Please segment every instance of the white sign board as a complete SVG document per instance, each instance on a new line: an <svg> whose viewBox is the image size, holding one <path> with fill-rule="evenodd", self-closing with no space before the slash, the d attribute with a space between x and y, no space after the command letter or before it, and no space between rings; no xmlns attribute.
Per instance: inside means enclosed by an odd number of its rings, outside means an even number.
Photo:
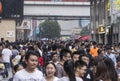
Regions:
<svg viewBox="0 0 120 81"><path fill-rule="evenodd" d="M23 20L21 25L20 28L21 29L31 29L31 20Z"/></svg>
<svg viewBox="0 0 120 81"><path fill-rule="evenodd" d="M6 37L15 37L15 35L14 31L7 31L6 33Z"/></svg>

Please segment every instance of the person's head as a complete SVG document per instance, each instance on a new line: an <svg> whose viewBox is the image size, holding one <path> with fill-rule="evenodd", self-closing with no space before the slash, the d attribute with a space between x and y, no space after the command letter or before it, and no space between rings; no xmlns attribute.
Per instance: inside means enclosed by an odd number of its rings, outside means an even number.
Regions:
<svg viewBox="0 0 120 81"><path fill-rule="evenodd" d="M117 67L120 67L120 56L118 57L117 58Z"/></svg>
<svg viewBox="0 0 120 81"><path fill-rule="evenodd" d="M68 60L66 61L65 61L64 65L64 69L70 80L71 81L76 81L75 77L74 68L74 62L72 60Z"/></svg>
<svg viewBox="0 0 120 81"><path fill-rule="evenodd" d="M97 44L94 40L92 43L95 49L97 46Z"/></svg>
<svg viewBox="0 0 120 81"><path fill-rule="evenodd" d="M94 58L93 58L92 62L93 74L97 73L96 72L96 66L97 66L99 62L104 61L103 58L104 60L105 56L99 56Z"/></svg>
<svg viewBox="0 0 120 81"><path fill-rule="evenodd" d="M40 46L40 42L36 42L34 46L35 51L37 48L38 50Z"/></svg>
<svg viewBox="0 0 120 81"><path fill-rule="evenodd" d="M58 56L57 52L53 53L52 52L51 58L52 56L52 61L54 62L58 61Z"/></svg>
<svg viewBox="0 0 120 81"><path fill-rule="evenodd" d="M78 60L78 61L75 62L75 75L76 73L79 77L83 77L86 72L87 68L87 64L83 61Z"/></svg>
<svg viewBox="0 0 120 81"><path fill-rule="evenodd" d="M36 43L34 46L35 51L37 48L38 50L38 45Z"/></svg>
<svg viewBox="0 0 120 81"><path fill-rule="evenodd" d="M103 59L105 64L107 65L107 68L109 72L111 80L114 81L118 81L117 78L118 78L116 70L115 71L114 63L111 59L106 57L106 58Z"/></svg>
<svg viewBox="0 0 120 81"><path fill-rule="evenodd" d="M0 50L3 50L3 46L1 42L0 45Z"/></svg>
<svg viewBox="0 0 120 81"><path fill-rule="evenodd" d="M9 48L9 45L7 44L5 44L5 48Z"/></svg>
<svg viewBox="0 0 120 81"><path fill-rule="evenodd" d="M80 53L78 52L80 51L76 51L72 53L72 58L75 63L78 59L79 60Z"/></svg>
<svg viewBox="0 0 120 81"><path fill-rule="evenodd" d="M21 49L20 51L20 55L23 56L25 56L26 52L24 49Z"/></svg>
<svg viewBox="0 0 120 81"><path fill-rule="evenodd" d="M98 51L98 55L104 55L105 53L103 49L98 49L97 53Z"/></svg>
<svg viewBox="0 0 120 81"><path fill-rule="evenodd" d="M52 51L56 51L58 47L56 46L58 45L54 44L52 46Z"/></svg>
<svg viewBox="0 0 120 81"><path fill-rule="evenodd" d="M56 67L54 63L50 62L48 63L46 63L45 67L46 75L47 77L51 77L54 76L54 75L56 71Z"/></svg>
<svg viewBox="0 0 120 81"><path fill-rule="evenodd" d="M118 46L115 46L114 49L116 52L118 50Z"/></svg>
<svg viewBox="0 0 120 81"><path fill-rule="evenodd" d="M28 69L32 71L35 70L38 63L38 55L33 51L28 51L25 56L25 62L27 66L25 67Z"/></svg>
<svg viewBox="0 0 120 81"><path fill-rule="evenodd" d="M81 45L81 48L85 49L83 48L85 48L85 44L83 42Z"/></svg>
<svg viewBox="0 0 120 81"><path fill-rule="evenodd" d="M14 66L14 72L16 73L18 71L22 70L24 68L22 64L18 64Z"/></svg>
<svg viewBox="0 0 120 81"><path fill-rule="evenodd" d="M28 46L28 52L30 50L34 51L35 50L33 46Z"/></svg>
<svg viewBox="0 0 120 81"><path fill-rule="evenodd" d="M9 49L12 50L13 49L13 45L11 44L10 43Z"/></svg>
<svg viewBox="0 0 120 81"><path fill-rule="evenodd" d="M1 38L1 42L5 42L4 38Z"/></svg>
<svg viewBox="0 0 120 81"><path fill-rule="evenodd" d="M88 55L84 54L79 56L79 60L81 60L85 62L86 62L87 66L89 64L90 60Z"/></svg>
<svg viewBox="0 0 120 81"><path fill-rule="evenodd" d="M66 61L71 59L71 51L67 49L62 49L60 53L60 59L64 61Z"/></svg>
<svg viewBox="0 0 120 81"><path fill-rule="evenodd" d="M110 54L112 49L110 48L112 47L106 47L106 50L107 54Z"/></svg>
<svg viewBox="0 0 120 81"><path fill-rule="evenodd" d="M97 81L101 79L105 81L110 81L110 77L108 69L106 64L102 61L98 62L98 64L96 66L95 81Z"/></svg>
<svg viewBox="0 0 120 81"><path fill-rule="evenodd" d="M72 45L72 49L76 48L75 47L75 45Z"/></svg>

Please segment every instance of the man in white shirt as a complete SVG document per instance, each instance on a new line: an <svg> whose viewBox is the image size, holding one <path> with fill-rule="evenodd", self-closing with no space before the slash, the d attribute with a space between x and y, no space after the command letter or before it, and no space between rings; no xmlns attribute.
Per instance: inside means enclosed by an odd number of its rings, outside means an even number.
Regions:
<svg viewBox="0 0 120 81"><path fill-rule="evenodd" d="M111 47L106 47L106 53L107 54L103 55L109 58L113 61L115 67L117 65L116 60L115 54L112 54L111 51Z"/></svg>
<svg viewBox="0 0 120 81"><path fill-rule="evenodd" d="M2 51L2 60L5 66L5 74L7 78L8 76L8 69L10 69L10 59L12 55L12 51L8 48L9 46L10 45L6 44L4 49Z"/></svg>
<svg viewBox="0 0 120 81"><path fill-rule="evenodd" d="M52 53L51 57L53 59L49 62L52 62L56 65L59 63L58 58L59 60L57 52L53 53Z"/></svg>
<svg viewBox="0 0 120 81"><path fill-rule="evenodd" d="M43 77L43 73L36 68L38 63L38 57L36 53L32 51L28 51L25 57L26 68L17 72L14 77L13 80L14 81L41 81L42 77Z"/></svg>

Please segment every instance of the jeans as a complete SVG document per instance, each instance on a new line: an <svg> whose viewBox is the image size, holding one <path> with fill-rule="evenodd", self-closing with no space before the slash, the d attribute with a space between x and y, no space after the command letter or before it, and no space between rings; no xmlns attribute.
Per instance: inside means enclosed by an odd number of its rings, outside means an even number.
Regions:
<svg viewBox="0 0 120 81"><path fill-rule="evenodd" d="M10 71L10 63L4 63L5 67L5 74L7 78L9 76L8 71Z"/></svg>

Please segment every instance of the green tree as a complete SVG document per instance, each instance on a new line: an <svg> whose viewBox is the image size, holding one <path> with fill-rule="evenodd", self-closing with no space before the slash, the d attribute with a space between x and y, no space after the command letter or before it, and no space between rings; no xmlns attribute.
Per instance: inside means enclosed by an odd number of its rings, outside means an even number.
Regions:
<svg viewBox="0 0 120 81"><path fill-rule="evenodd" d="M60 26L57 21L53 20L45 20L44 22L39 25L40 32L40 36L43 38L51 38L60 37L60 34L61 30Z"/></svg>
<svg viewBox="0 0 120 81"><path fill-rule="evenodd" d="M90 34L90 31L87 26L83 28L82 29L80 33L81 36L88 35Z"/></svg>

